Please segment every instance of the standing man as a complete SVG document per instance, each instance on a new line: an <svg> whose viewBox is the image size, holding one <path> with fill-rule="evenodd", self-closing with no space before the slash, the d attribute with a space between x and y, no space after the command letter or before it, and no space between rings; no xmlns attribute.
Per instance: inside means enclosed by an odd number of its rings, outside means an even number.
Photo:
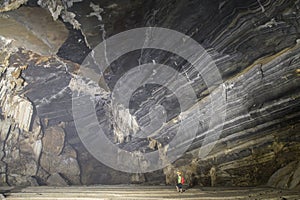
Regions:
<svg viewBox="0 0 300 200"><path fill-rule="evenodd" d="M177 191L182 193L183 192L183 188L182 188L185 181L183 175L182 177L182 173L179 171L177 171L177 182L176 187Z"/></svg>

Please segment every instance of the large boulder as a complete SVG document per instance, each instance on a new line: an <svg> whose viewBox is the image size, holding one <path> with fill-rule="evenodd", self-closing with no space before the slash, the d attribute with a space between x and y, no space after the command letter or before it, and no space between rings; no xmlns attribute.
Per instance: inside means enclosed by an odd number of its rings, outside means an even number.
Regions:
<svg viewBox="0 0 300 200"><path fill-rule="evenodd" d="M69 145L65 143L65 133L63 128L59 126L54 126L46 129L45 132L43 140L42 138L43 144L43 148L41 157L40 162L41 167L48 173L51 174L60 173L65 178L72 184L80 184L80 169L78 164L76 151Z"/></svg>
<svg viewBox="0 0 300 200"><path fill-rule="evenodd" d="M47 184L51 186L68 186L68 184L64 178L58 173L55 173L50 176L49 177L47 180Z"/></svg>
<svg viewBox="0 0 300 200"><path fill-rule="evenodd" d="M50 127L45 130L45 132L44 136L42 140L43 144L43 152L50 153L48 154L60 155L63 149L65 141L65 134L64 129L58 126L54 126L56 127Z"/></svg>

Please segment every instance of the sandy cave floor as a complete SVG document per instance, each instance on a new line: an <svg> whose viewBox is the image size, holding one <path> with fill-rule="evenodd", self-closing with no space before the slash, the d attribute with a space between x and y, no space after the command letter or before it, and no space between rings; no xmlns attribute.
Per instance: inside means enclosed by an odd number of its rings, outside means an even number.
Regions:
<svg viewBox="0 0 300 200"><path fill-rule="evenodd" d="M143 186L129 185L107 186L98 185L96 186L82 186L60 187L50 187L46 186L18 188L8 187L4 187L0 188L5 197L1 199L24 200L97 200L149 200L167 199L210 200L216 199L225 200L240 199L263 200L300 200L300 191L281 190L277 189L260 187L258 188L241 187L237 188L212 188L208 187L187 189L184 193L177 193L173 187L169 186Z"/></svg>

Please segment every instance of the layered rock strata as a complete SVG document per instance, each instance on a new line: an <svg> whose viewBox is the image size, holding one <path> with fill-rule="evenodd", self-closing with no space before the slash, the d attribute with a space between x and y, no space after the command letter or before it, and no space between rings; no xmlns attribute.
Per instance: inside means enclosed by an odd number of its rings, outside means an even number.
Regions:
<svg viewBox="0 0 300 200"><path fill-rule="evenodd" d="M267 184L271 186L291 189L299 188L298 164L300 151L299 127L299 65L300 61L299 0L253 1L242 2L233 0L215 1L176 1L170 0L148 3L142 1L129 4L118 2L103 2L103 5L90 1L38 1L39 5L49 10L55 20L61 17L66 22L70 23L82 32L87 46L92 48L109 36L127 29L144 26L165 27L179 31L193 38L207 50L216 63L223 80L208 88L201 74L183 59L168 52L144 49L120 58L105 71L100 84L106 83L104 88L81 77L79 73L80 65L55 56L40 56L45 51L34 49L32 53L28 45L22 45L25 49L13 47L8 35L2 34L5 38L1 37L1 150L1 182L15 185L45 183L56 185L77 184L156 182L161 182L163 178L167 184L173 184L176 169L184 171L188 183L192 185L208 185L253 186ZM86 94L92 97L95 104L98 121L105 130L106 136L119 148L142 153L154 151L159 151L161 162L169 162L167 154L168 145L178 128L182 115L178 101L172 92L163 87L155 85L142 86L133 93L129 106L115 103L110 93L125 73L134 67L146 63L159 63L168 65L182 73L197 95L197 102L184 110L184 117L192 121L199 107L202 118L199 122L196 137L189 141L183 139L176 148L180 149L192 142L187 152L163 170L144 174L127 174L110 169L94 159L84 146L77 135L72 112L72 94L77 93ZM159 129L153 130L155 137L138 138L137 133L151 122L150 108L164 107L166 112L159 116L166 120ZM217 105L214 109L226 110L226 120L209 126L210 121L218 116L207 117L211 111L211 90L217 97L227 99L224 105ZM79 61L73 54L84 56L73 51L68 52L68 42L73 40L68 40L64 45L64 56ZM207 136L214 137L215 129L222 128L222 134L213 141L204 142ZM201 157L201 148L209 147L210 143L215 146L206 157ZM17 21L20 11L8 15ZM64 40L60 40L54 46L54 53ZM168 82L175 82L174 77L169 77ZM82 116L83 120L88 120L90 116ZM44 42L45 36L41 35L40 39ZM76 38L78 44L83 42Z"/></svg>
<svg viewBox="0 0 300 200"><path fill-rule="evenodd" d="M54 181L48 181L48 177L52 180L59 172L68 184L80 184L80 170L77 159L77 153L65 140L65 134L63 123L56 126L48 127L46 124L42 125L41 119L38 115L35 104L25 96L24 90L28 85L29 81L24 76L25 71L32 67L32 62L41 63L45 57L37 56L32 52L22 49L12 48L12 41L1 37L1 92L1 119L0 123L1 131L1 184L16 185L27 185L52 184ZM25 63L23 59L28 61L26 65L22 65ZM29 57L24 58L24 54Z"/></svg>

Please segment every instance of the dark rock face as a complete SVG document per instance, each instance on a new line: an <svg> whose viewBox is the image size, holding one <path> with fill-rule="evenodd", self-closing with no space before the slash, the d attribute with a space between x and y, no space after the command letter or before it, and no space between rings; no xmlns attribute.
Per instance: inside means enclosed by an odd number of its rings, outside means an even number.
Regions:
<svg viewBox="0 0 300 200"><path fill-rule="evenodd" d="M299 130L297 113L298 113L299 101L296 96L299 90L294 86L299 84L299 80L298 76L295 72L297 66L292 66L291 61L295 59L300 52L298 47L279 56L278 61L262 66L264 76L260 80L261 72L255 66L241 77L235 79L231 79L229 83L234 85L227 92L227 104L229 108L227 114L227 119L224 125L223 132L218 143L208 157L199 163L201 172L204 177L209 175L208 172L213 165L217 166L217 182L224 184L229 182L234 185L264 184L266 179L271 176L275 169L279 168L294 160L298 160L299 152L295 149L299 149L299 137L296 135ZM276 82L287 75L290 79L284 82ZM264 84L265 78L273 85ZM289 93L297 93L292 97ZM239 101L244 103L235 103ZM285 72L282 73L283 68ZM270 79L272 76L274 80Z"/></svg>
<svg viewBox="0 0 300 200"><path fill-rule="evenodd" d="M28 69L43 63L53 64L57 66L59 62L55 58L41 56L26 50L11 48L11 41L2 38L2 53L6 55L2 61L3 65L1 84L1 103L4 116L1 120L1 142L2 146L1 163L2 184L17 185L32 185L49 183L54 184L53 181L48 182L48 177L58 173L64 178L67 183L74 184L80 184L80 170L77 159L77 152L65 141L64 122L53 125L52 118L41 117L42 113L37 106L38 104L45 105L43 97L39 103L32 100L41 96L37 93L28 99L24 95L25 90L29 95L33 93L28 92L28 83L32 83L33 88L38 86L33 83L43 77L38 75L34 77L35 73L31 77L22 72ZM53 84L53 89L58 85ZM52 59L52 63L48 61ZM39 72L43 74L43 70Z"/></svg>
<svg viewBox="0 0 300 200"><path fill-rule="evenodd" d="M299 162L295 161L293 161L284 167L275 172L270 178L268 182L268 185L273 186L280 188L287 189L299 189L300 187L299 177L300 175L300 167Z"/></svg>
<svg viewBox="0 0 300 200"><path fill-rule="evenodd" d="M300 60L299 1L259 1L253 0L245 2L232 0L216 1L117 1L84 1L80 2L59 0L38 2L41 7L49 10L56 21L59 17L78 31L71 31L69 37L63 45L61 39L57 56L41 56L42 51L32 52L22 48L14 49L8 35L0 35L1 88L0 95L1 121L0 125L1 135L1 179L3 184L20 185L27 185L37 183L54 185L79 184L159 183L173 184L176 170L184 171L187 183L205 185L250 186L262 185L267 183L271 186L285 188L299 188L299 168L300 144L299 127L300 111L299 68ZM93 158L81 141L77 133L72 113L72 94L77 93L87 94L94 98L98 121L104 129L109 140L121 149L143 152L159 151L162 162L168 162L165 151L180 122L180 104L173 93L161 85L144 85L137 89L131 97L129 106L114 104L111 92L124 74L137 65L156 62L165 64L182 73L189 81L197 97L197 102L184 110L188 119L192 119L197 105L204 117L210 113L209 94L212 90L221 98L221 91L225 90L226 105L219 105L215 109L226 106L226 117L221 134L216 143L204 143L205 137L216 134L208 128L210 119L205 118L201 121L197 134L187 152L175 162L158 171L144 174L128 174L111 169ZM133 52L119 58L103 73L104 77L99 84L101 88L80 77L80 64L90 50L105 39L122 31L143 26L165 27L179 31L193 38L209 51L223 79L223 83L214 83L213 88L207 88L203 77L185 60L168 52L150 49L145 49ZM157 132L158 137L136 138L136 134L149 123L151 108L163 106L166 112L165 121ZM215 144L213 150L204 158L200 156L203 145ZM183 139L176 148L180 149L188 142ZM18 11L11 11L10 16L18 16ZM90 115L81 117L88 122ZM169 82L175 82L174 77L170 76ZM213 128L217 128L221 124L213 124Z"/></svg>

